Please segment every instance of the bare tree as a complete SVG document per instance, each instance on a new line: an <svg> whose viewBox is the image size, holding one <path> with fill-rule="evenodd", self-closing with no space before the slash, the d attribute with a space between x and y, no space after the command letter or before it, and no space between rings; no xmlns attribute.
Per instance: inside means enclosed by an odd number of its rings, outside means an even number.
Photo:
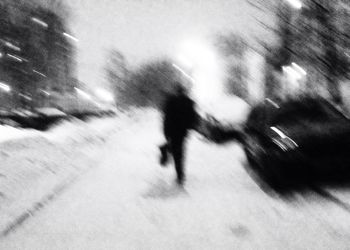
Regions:
<svg viewBox="0 0 350 250"><path fill-rule="evenodd" d="M132 70L126 69L124 58L121 53L117 51L114 51L109 54L109 62L106 68L106 75L109 82L116 87L115 88L117 97L117 105L122 107L135 106L148 106L159 107L163 104L163 99L167 93L172 91L174 81L182 81L178 71L173 66L170 60L166 58L156 59L142 64L138 67Z"/></svg>

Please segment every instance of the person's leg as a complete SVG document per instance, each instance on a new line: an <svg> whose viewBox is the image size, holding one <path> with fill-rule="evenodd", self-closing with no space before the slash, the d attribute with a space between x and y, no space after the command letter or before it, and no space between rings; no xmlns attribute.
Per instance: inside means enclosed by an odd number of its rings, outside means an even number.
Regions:
<svg viewBox="0 0 350 250"><path fill-rule="evenodd" d="M184 139L185 138L181 137L173 140L172 141L172 152L174 160L175 168L177 176L177 181L179 184L183 184L185 180L184 167Z"/></svg>

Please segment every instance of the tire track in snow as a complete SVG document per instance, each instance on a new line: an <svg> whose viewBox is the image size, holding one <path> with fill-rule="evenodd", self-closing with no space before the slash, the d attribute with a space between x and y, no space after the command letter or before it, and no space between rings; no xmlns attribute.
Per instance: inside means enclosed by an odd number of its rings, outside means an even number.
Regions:
<svg viewBox="0 0 350 250"><path fill-rule="evenodd" d="M347 212L349 212L350 214L350 204L347 203L343 201L328 191L319 187L318 187L314 185L310 185L311 190L313 191L317 194L325 199L330 201L332 202Z"/></svg>

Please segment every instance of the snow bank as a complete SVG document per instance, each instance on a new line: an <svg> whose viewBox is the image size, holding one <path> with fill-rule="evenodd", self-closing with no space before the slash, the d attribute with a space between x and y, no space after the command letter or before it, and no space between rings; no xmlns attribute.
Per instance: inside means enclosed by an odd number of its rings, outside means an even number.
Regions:
<svg viewBox="0 0 350 250"><path fill-rule="evenodd" d="M123 118L119 117L110 117L108 118L92 118L87 121L86 122L78 119L66 120L53 127L48 131L42 134L43 136L52 142L59 143L74 143L83 141L96 139L96 138L105 136L105 131L113 131L118 130L122 123Z"/></svg>
<svg viewBox="0 0 350 250"><path fill-rule="evenodd" d="M41 133L37 131L30 129L20 129L4 125L6 126L0 126L0 143L6 141L10 140L14 140L22 138L24 138L37 136Z"/></svg>

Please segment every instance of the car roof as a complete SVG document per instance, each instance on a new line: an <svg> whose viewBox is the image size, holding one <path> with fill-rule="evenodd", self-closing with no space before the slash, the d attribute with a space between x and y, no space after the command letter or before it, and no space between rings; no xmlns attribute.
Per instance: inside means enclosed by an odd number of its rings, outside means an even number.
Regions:
<svg viewBox="0 0 350 250"><path fill-rule="evenodd" d="M301 98L295 98L277 102L270 99L267 99L263 102L253 107L248 117L247 126L252 128L261 129L266 126L271 126L280 123L296 122L301 119L306 120L341 121L350 122L345 115L326 99L319 97L305 97Z"/></svg>

